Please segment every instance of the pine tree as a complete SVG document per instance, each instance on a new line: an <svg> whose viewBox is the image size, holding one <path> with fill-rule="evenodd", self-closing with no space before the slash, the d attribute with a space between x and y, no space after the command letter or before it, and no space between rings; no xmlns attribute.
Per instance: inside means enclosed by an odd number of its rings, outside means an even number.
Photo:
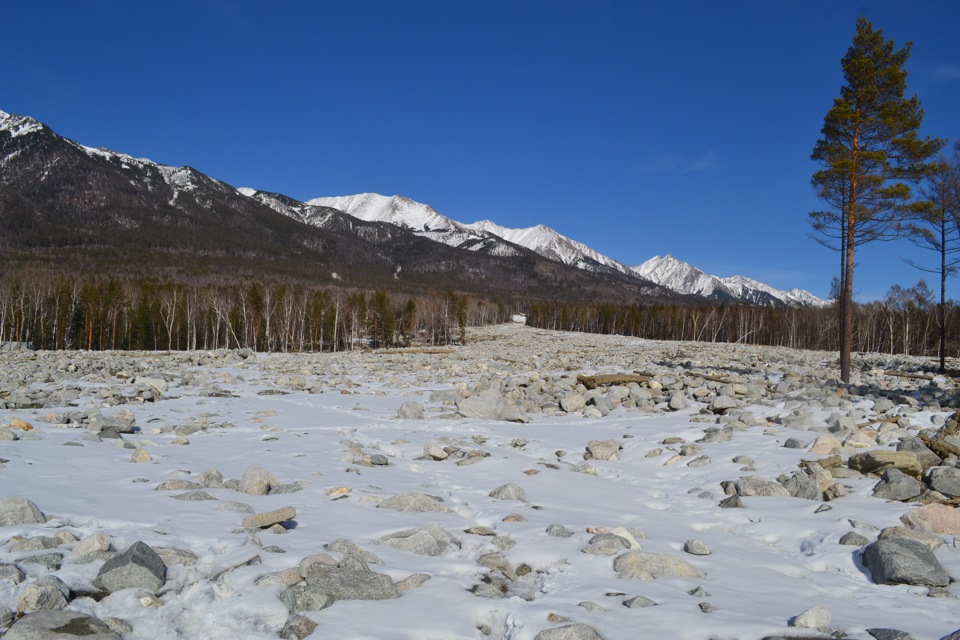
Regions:
<svg viewBox="0 0 960 640"><path fill-rule="evenodd" d="M913 43L897 50L893 41L885 38L882 29L875 30L870 22L861 16L857 23L853 43L842 60L845 83L826 116L811 158L823 167L813 175L812 182L820 198L833 207L829 210L810 213L810 221L815 231L826 237L839 238L842 263L839 313L841 380L849 383L852 342L852 302L855 248L867 242L895 238L902 234L904 220L915 207L910 184L921 180L930 167L929 159L943 146L943 140L920 137L918 133L924 114L917 96L905 98L907 72L904 67Z"/></svg>

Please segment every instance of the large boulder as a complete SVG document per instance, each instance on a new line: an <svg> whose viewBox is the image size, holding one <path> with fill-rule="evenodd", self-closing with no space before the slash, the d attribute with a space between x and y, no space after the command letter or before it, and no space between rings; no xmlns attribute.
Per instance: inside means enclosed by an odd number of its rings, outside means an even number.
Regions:
<svg viewBox="0 0 960 640"><path fill-rule="evenodd" d="M949 497L960 497L960 469L943 466L929 468L926 475L926 479L930 487L934 490Z"/></svg>
<svg viewBox="0 0 960 640"><path fill-rule="evenodd" d="M637 550L633 550L615 557L613 565L618 577L626 579L649 580L664 577L703 577L705 573L683 559L664 554L651 553Z"/></svg>
<svg viewBox="0 0 960 640"><path fill-rule="evenodd" d="M848 458L848 467L864 473L881 472L887 468L892 467L896 468L910 476L919 476L923 469L915 453L911 451L876 450L854 454Z"/></svg>
<svg viewBox="0 0 960 640"><path fill-rule="evenodd" d="M266 495L270 493L271 488L281 485L276 477L268 470L258 464L253 464L248 467L241 478L238 491L252 495Z"/></svg>
<svg viewBox="0 0 960 640"><path fill-rule="evenodd" d="M392 547L420 555L435 556L441 555L450 547L460 548L460 542L451 534L435 524L427 526L398 532L386 535L377 540L376 544Z"/></svg>
<svg viewBox="0 0 960 640"><path fill-rule="evenodd" d="M86 640L120 640L121 636L110 629L106 624L95 618L78 612L65 610L36 611L28 614L14 623L4 636L4 640L75 640L79 638Z"/></svg>
<svg viewBox="0 0 960 640"><path fill-rule="evenodd" d="M873 496L883 499L901 501L908 501L922 494L923 488L919 481L894 467L890 467L884 471L880 481L876 484L873 490Z"/></svg>
<svg viewBox="0 0 960 640"><path fill-rule="evenodd" d="M917 530L941 534L960 535L960 510L944 504L931 503L922 506L911 512L901 516L901 521L909 527Z"/></svg>
<svg viewBox="0 0 960 640"><path fill-rule="evenodd" d="M369 570L364 562L354 558L334 565L319 563L313 564L306 578L307 586L320 589L336 600L377 600L400 598L400 593L389 576Z"/></svg>
<svg viewBox="0 0 960 640"><path fill-rule="evenodd" d="M864 565L868 568L875 583L888 585L901 584L936 587L946 587L951 579L929 548L914 540L903 538L889 538L875 541L865 548L862 557Z"/></svg>
<svg viewBox="0 0 960 640"><path fill-rule="evenodd" d="M42 524L46 521L35 503L25 498L19 497L6 497L0 499L0 526L11 526L29 524Z"/></svg>
<svg viewBox="0 0 960 640"><path fill-rule="evenodd" d="M137 541L123 553L106 561L98 573L94 581L94 586L108 592L112 592L127 588L141 588L155 592L162 587L166 579L166 567L162 559L152 548L141 541Z"/></svg>

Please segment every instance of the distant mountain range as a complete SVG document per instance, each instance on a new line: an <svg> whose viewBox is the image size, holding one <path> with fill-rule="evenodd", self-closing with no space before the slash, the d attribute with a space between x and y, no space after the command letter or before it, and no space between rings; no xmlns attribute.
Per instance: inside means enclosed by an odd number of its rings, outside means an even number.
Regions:
<svg viewBox="0 0 960 640"><path fill-rule="evenodd" d="M466 224L448 218L429 206L403 197L365 193L349 196L315 198L307 202L311 205L329 207L342 211L361 220L385 222L407 229L417 234L455 247L473 250L482 248L508 255L512 246L525 247L547 258L584 270L596 272L612 271L639 276L645 280L665 287L675 292L725 302L743 302L760 305L780 305L821 306L827 303L808 292L800 289L780 290L744 276L722 278L708 274L687 263L670 256L657 256L638 266L630 267L583 244L569 238L542 224L527 228L507 228L488 220Z"/></svg>
<svg viewBox="0 0 960 640"><path fill-rule="evenodd" d="M585 302L694 302L704 299L760 304L823 304L811 294L795 290L784 292L744 277L715 278L668 256L631 268L543 225L522 229L506 228L488 220L465 225L405 197L371 194L318 198L304 202L280 194L234 187L189 167L173 167L101 148L87 147L60 136L35 119L0 112L0 229L0 256L6 269L39 267L73 272L171 274L197 279L272 276L321 285L327 284L417 292L449 289L490 296L521 296Z"/></svg>

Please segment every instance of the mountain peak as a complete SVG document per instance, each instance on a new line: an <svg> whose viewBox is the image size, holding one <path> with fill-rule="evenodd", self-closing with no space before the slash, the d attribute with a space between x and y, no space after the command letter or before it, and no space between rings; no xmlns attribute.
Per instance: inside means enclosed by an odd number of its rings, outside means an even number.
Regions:
<svg viewBox="0 0 960 640"><path fill-rule="evenodd" d="M44 125L38 121L27 116L21 116L13 114L0 110L0 131L9 131L11 136L15 138L21 136L30 134L44 129Z"/></svg>

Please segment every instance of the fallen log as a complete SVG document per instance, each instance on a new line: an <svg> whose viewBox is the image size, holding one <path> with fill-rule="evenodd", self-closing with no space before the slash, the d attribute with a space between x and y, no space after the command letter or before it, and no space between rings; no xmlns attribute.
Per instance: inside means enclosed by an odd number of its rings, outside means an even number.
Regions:
<svg viewBox="0 0 960 640"><path fill-rule="evenodd" d="M604 374L589 376L581 374L577 376L577 382L584 385L588 389L594 389L600 386L604 386L625 385L631 383L643 384L647 382L653 378L652 374L638 373L632 374Z"/></svg>

